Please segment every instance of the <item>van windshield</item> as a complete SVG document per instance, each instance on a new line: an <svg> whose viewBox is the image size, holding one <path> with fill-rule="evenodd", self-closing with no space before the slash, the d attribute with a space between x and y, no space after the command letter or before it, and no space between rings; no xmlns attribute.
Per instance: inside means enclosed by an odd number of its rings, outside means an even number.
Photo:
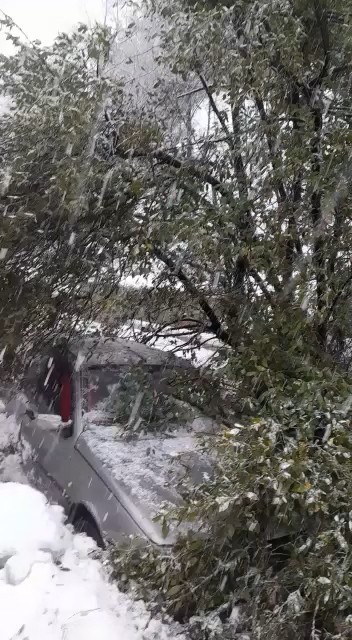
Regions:
<svg viewBox="0 0 352 640"><path fill-rule="evenodd" d="M188 372L181 369L170 369L158 367L132 367L123 366L90 369L86 372L83 393L83 407L87 414L88 422L118 424L131 431L149 431L170 430L182 427L190 427L202 430L209 428L209 419L205 418L199 406L189 397L185 397L185 389L189 389Z"/></svg>

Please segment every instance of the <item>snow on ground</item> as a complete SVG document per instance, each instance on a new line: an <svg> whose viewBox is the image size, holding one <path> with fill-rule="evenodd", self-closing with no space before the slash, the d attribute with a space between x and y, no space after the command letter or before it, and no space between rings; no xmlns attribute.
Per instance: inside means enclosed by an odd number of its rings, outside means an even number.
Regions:
<svg viewBox="0 0 352 640"><path fill-rule="evenodd" d="M7 417L5 413L4 403L0 399L0 451L5 450L12 449L12 447L15 447L18 437L18 430L17 426L12 417Z"/></svg>
<svg viewBox="0 0 352 640"><path fill-rule="evenodd" d="M6 415L0 411L0 481L8 481L10 480L23 483L27 483L28 481L22 469L21 462L21 458L18 452L19 448L18 443L18 432L19 430L13 417L6 417ZM4 408L0 407L3 411Z"/></svg>
<svg viewBox="0 0 352 640"><path fill-rule="evenodd" d="M175 629L150 616L143 602L135 602L126 594L121 593L109 580L94 543L84 535L75 535L70 527L65 525L65 517L61 507L49 504L43 494L28 485L3 480L0 484L0 640L105 640L172 640L176 635L181 640L180 628ZM13 419L0 415L0 479L10 481L11 471L7 460L12 457L12 465L17 474L21 472L20 458L16 452L10 454L17 439L17 429Z"/></svg>
<svg viewBox="0 0 352 640"><path fill-rule="evenodd" d="M60 507L48 505L43 494L28 486L10 482L0 484L0 508L2 523L0 534L0 604L1 640L97 640L135 640L170 637L168 627L156 620L149 626L149 616L141 603L133 603L127 595L121 593L108 582L101 562L88 554L94 550L94 543L82 535L75 535L63 524L64 516Z"/></svg>

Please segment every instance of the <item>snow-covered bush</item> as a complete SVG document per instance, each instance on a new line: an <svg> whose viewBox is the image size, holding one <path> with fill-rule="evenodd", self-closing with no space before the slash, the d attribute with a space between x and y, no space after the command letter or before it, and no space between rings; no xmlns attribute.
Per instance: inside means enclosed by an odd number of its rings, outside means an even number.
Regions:
<svg viewBox="0 0 352 640"><path fill-rule="evenodd" d="M136 580L142 593L154 592L155 606L164 608L180 619L216 609L225 617L237 602L241 602L248 619L250 637L272 639L349 637L352 611L352 437L349 421L341 411L328 408L322 413L292 404L282 408L281 423L267 418L259 418L243 425L237 425L205 440L203 445L217 455L213 476L195 489L183 485L185 505L170 518L193 523L194 527L191 533L180 536L172 554L161 554L150 548L132 548L125 556L113 552L114 574L124 581Z"/></svg>

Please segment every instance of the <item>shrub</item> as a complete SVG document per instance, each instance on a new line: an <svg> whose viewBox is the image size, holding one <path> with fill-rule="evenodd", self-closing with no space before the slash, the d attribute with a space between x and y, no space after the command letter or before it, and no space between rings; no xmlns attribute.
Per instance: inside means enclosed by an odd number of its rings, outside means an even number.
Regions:
<svg viewBox="0 0 352 640"><path fill-rule="evenodd" d="M124 582L136 581L139 592L152 598L155 607L161 608L182 621L193 615L209 611L230 612L237 601L244 602L252 638L350 638L352 623L352 437L349 420L342 410L334 408L334 404L325 400L325 411L314 410L300 398L300 403L281 405L279 421L263 417L202 440L201 445L214 457L214 474L194 489L185 478L180 489L185 499L183 506L176 512L161 516L164 526L183 521L194 524L192 531L179 537L172 554L165 555L150 547L130 548L126 555L113 552L114 575Z"/></svg>

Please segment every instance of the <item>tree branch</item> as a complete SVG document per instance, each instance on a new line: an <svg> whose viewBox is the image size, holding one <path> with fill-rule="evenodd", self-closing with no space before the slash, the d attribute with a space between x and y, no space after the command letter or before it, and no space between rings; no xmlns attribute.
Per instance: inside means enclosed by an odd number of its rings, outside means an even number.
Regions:
<svg viewBox="0 0 352 640"><path fill-rule="evenodd" d="M221 322L203 294L199 292L195 285L191 281L181 268L177 266L175 262L158 247L154 247L153 251L156 258L158 259L166 265L170 271L172 275L176 276L190 294L197 300L200 307L209 320L210 324L209 328L214 335L226 344L231 345L231 336L223 327Z"/></svg>
<svg viewBox="0 0 352 640"><path fill-rule="evenodd" d="M262 279L259 273L253 268L252 267L249 271L249 275L252 276L256 283L260 288L263 294L271 306L273 308L275 304L274 300L265 283Z"/></svg>
<svg viewBox="0 0 352 640"><path fill-rule="evenodd" d="M240 196L248 200L248 191L247 178L242 157L238 150L239 146L238 143L239 134L238 109L232 109L233 135L227 125L224 117L218 108L214 99L212 92L202 74L198 73L199 77L212 109L218 120L224 132L227 137L229 146L233 153L234 157L234 165L239 188ZM247 216L248 218L249 211L247 211Z"/></svg>
<svg viewBox="0 0 352 640"><path fill-rule="evenodd" d="M240 148L240 131L239 114L239 110L238 106L232 107L232 116L233 130L234 140L233 145L234 155L235 169L237 180L239 184L239 193L244 199L248 200L248 189L247 178L244 164L241 153L237 150ZM248 206L246 212L248 222L250 223L250 211Z"/></svg>
<svg viewBox="0 0 352 640"><path fill-rule="evenodd" d="M233 148L233 141L230 130L228 128L224 117L221 113L216 104L211 90L205 80L202 74L198 74L204 90L208 98L213 111L216 116L217 117L222 128L228 138L231 148Z"/></svg>
<svg viewBox="0 0 352 640"><path fill-rule="evenodd" d="M351 281L352 283L352 273L351 273L342 285L340 289L336 294L326 314L322 323L326 328L326 326L330 318L344 291L347 286Z"/></svg>
<svg viewBox="0 0 352 640"><path fill-rule="evenodd" d="M184 171L203 182L207 183L223 196L229 198L233 203L232 188L224 183L216 177L211 174L206 168L199 165L198 166L192 162L185 162L162 149L150 150L146 150L136 149L128 151L124 150L120 142L115 147L114 151L116 155L124 159L133 158L151 158L162 164Z"/></svg>
<svg viewBox="0 0 352 640"><path fill-rule="evenodd" d="M320 150L321 143L322 121L322 115L319 107L313 107L312 111L314 132L311 143L312 157L311 165L314 182L311 200L311 217L312 221L314 238L312 262L315 272L317 309L318 313L317 334L318 339L322 347L325 347L326 341L326 323L322 322L321 317L326 304L326 276L325 271L324 248L325 244L320 227L322 216L321 206L322 194L321 187L317 185L320 176L321 168Z"/></svg>
<svg viewBox="0 0 352 640"><path fill-rule="evenodd" d="M330 58L330 43L328 25L326 11L324 11L322 7L321 0L313 0L315 16L320 30L321 36L322 45L324 53L324 62L322 68L319 73L314 79L310 81L309 86L310 88L314 88L320 85L322 81L327 74L329 66Z"/></svg>
<svg viewBox="0 0 352 640"><path fill-rule="evenodd" d="M286 280L290 279L292 275L293 265L296 250L297 254L301 255L302 251L301 241L298 234L295 216L295 211L301 196L301 182L296 180L293 191L293 207L291 204L284 184L282 178L274 178L274 188L276 192L278 201L282 205L286 205L286 208L289 208L288 215L288 228L289 232L286 247L286 262L287 266L286 273ZM274 174L278 171L280 160L275 150L275 144L269 128L270 123L265 108L264 102L261 96L255 90L254 98L261 121L265 126L265 134L269 152L269 156ZM292 100L299 100L299 95L297 90L293 89L293 96ZM294 129L296 128L294 122Z"/></svg>
<svg viewBox="0 0 352 640"><path fill-rule="evenodd" d="M260 117L261 121L265 126L265 134L269 151L269 155L273 169L275 172L278 168L278 159L275 150L274 146L274 142L269 129L269 122L262 97L256 92L254 92L254 97L255 101ZM278 201L282 203L287 201L287 197L286 190L282 180L276 180L277 184L278 196Z"/></svg>

